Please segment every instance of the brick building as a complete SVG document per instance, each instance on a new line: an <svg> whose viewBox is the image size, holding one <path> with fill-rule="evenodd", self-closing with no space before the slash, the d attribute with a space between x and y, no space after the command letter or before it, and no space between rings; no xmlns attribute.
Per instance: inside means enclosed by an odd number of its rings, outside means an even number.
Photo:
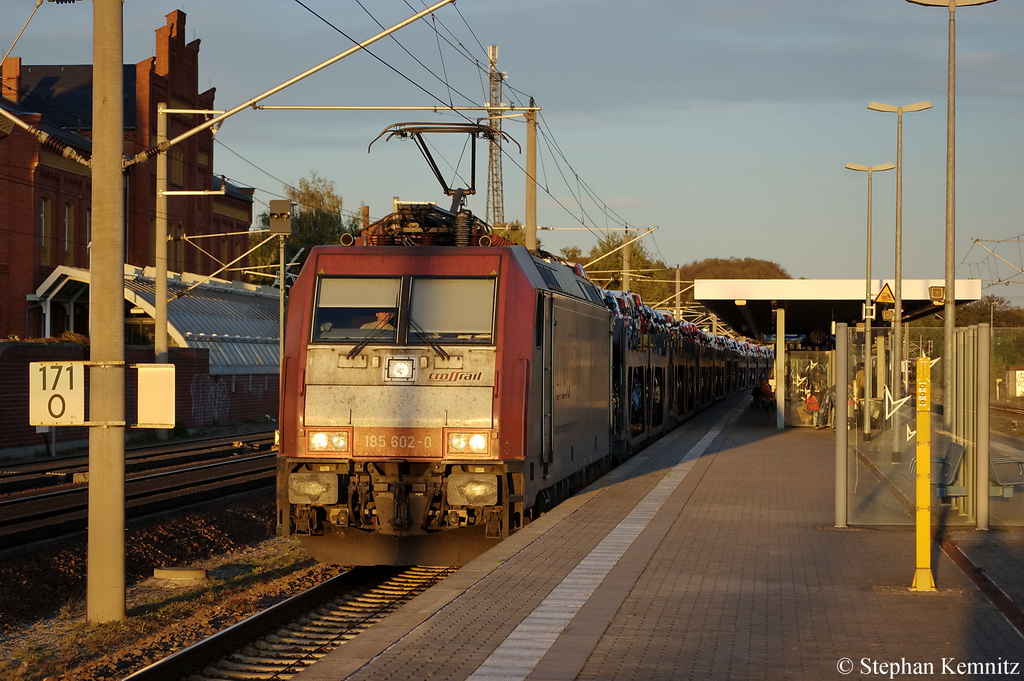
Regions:
<svg viewBox="0 0 1024 681"><path fill-rule="evenodd" d="M0 336L42 336L44 326L41 306L27 298L59 267L89 268L91 179L88 167L66 158L5 117L0 117ZM128 158L155 144L159 101L174 109L214 109L215 88L199 92L199 40L185 43L185 13L177 10L167 15L165 25L156 30L155 56L124 68L124 147ZM92 65L23 65L20 58L12 57L3 62L0 108L87 157L91 157ZM168 200L169 236L188 237L246 232L252 221L252 190L228 184L224 196L171 196ZM125 263L143 268L154 265L156 162L152 160L129 167L125 177ZM221 180L214 175L214 137L208 129L171 149L168 155L169 190L208 190L221 188ZM203 239L199 249L179 237L168 245L168 270L210 274L248 250L248 239L244 234ZM88 334L88 295L50 311L50 333L55 336L65 330ZM172 114L167 121L170 139L202 122L203 114ZM239 273L224 272L220 278L239 279Z"/></svg>

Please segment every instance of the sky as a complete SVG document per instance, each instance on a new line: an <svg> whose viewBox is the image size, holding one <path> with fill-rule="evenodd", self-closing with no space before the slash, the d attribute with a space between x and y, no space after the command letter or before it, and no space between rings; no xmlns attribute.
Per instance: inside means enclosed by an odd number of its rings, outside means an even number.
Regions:
<svg viewBox="0 0 1024 681"><path fill-rule="evenodd" d="M866 272L867 174L844 169L849 162L872 166L896 161L896 115L867 110L871 101L900 106L930 100L932 109L903 115L903 224L904 278L944 278L948 9L894 0L630 0L459 0L422 20L266 99L268 105L401 106L480 105L487 100L487 45L499 45L498 69L506 74L504 101L540 106L538 222L544 247L552 252L573 244L587 252L605 229L659 228L644 240L648 250L671 266L709 258L752 257L777 262L794 277L864 279ZM956 10L956 276L984 279L982 291L1024 305L1023 245L1024 224L1024 2L1002 0ZM154 55L154 33L175 8L187 13L186 39L200 39L200 88L215 87L217 107L230 110L425 8L424 0L181 0L162 3L128 0L124 5L124 61L132 64ZM409 121L466 122L454 113L259 111L247 109L226 120L216 136L215 172L256 190L255 214L284 194L283 186L315 173L334 182L349 211L368 204L373 219L390 213L392 200L450 202L412 142L370 142L390 124ZM27 64L90 64L92 3L61 4L44 2L12 52ZM895 170L873 174L872 276L886 278L895 275ZM525 153L507 143L503 162L505 220L524 220ZM450 182L457 183L449 164L469 176L463 136L434 136L439 162ZM6 0L0 46L6 53L35 3L30 0ZM487 148L481 143L472 211L485 215ZM520 145L525 145L525 124L513 117L502 128Z"/></svg>

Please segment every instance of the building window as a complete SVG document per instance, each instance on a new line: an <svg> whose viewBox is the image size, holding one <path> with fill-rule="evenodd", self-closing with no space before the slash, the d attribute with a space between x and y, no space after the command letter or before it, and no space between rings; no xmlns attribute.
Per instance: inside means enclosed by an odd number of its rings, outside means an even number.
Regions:
<svg viewBox="0 0 1024 681"><path fill-rule="evenodd" d="M50 199L47 197L42 197L40 207L40 235L41 239L40 246L40 263L43 265L51 265L51 251L52 233L51 212Z"/></svg>
<svg viewBox="0 0 1024 681"><path fill-rule="evenodd" d="M71 266L76 265L74 256L75 250L74 205L69 202L64 204L64 226L63 230L64 246L64 264Z"/></svg>
<svg viewBox="0 0 1024 681"><path fill-rule="evenodd" d="M170 183L179 187L183 187L184 165L183 153L179 146L171 149L169 158L170 162L169 175Z"/></svg>

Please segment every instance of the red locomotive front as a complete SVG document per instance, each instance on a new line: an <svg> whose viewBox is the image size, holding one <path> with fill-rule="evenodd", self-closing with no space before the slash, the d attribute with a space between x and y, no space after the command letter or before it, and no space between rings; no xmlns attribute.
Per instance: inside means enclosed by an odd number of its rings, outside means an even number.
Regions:
<svg viewBox="0 0 1024 681"><path fill-rule="evenodd" d="M298 535L317 560L348 564L462 564L522 526L524 516L527 398L533 349L536 293L523 264L533 259L522 247L335 246L315 248L291 292L286 339L278 485L278 533Z"/></svg>

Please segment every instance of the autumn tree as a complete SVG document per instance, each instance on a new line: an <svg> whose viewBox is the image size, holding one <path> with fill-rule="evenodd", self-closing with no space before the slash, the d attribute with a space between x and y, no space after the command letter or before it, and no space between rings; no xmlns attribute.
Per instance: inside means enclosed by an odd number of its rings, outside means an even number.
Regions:
<svg viewBox="0 0 1024 681"><path fill-rule="evenodd" d="M727 259L717 258L709 258L684 265L680 267L681 275L684 280L709 279L792 279L791 275L778 264L770 261L747 257L743 258L732 257Z"/></svg>
<svg viewBox="0 0 1024 681"><path fill-rule="evenodd" d="M579 263L586 268L591 279L605 288L618 288L622 287L623 249L623 235L616 233L610 233L598 239L598 243L585 256L579 247L572 246L561 249L560 256L566 260ZM674 283L668 281L669 268L665 263L651 254L641 240L634 240L630 245L630 290L640 294L644 301L653 305L671 296L674 290Z"/></svg>
<svg viewBox="0 0 1024 681"><path fill-rule="evenodd" d="M344 233L357 234L361 226L355 213L345 217L342 211L343 201L336 191L336 183L320 176L314 171L309 179L301 178L297 187L285 186L285 195L293 202L292 233L285 239L285 261L290 262L295 258L298 264L290 267L290 272L297 273L313 245L337 244ZM265 244L250 256L250 263L255 267L263 266L261 272L270 273L269 266L278 264L278 247L276 240ZM257 224L260 229L269 229L269 212L264 212L257 217ZM265 239L265 235L256 234L250 237L250 244L254 246ZM257 283L266 281L265 277L257 277Z"/></svg>
<svg viewBox="0 0 1024 681"><path fill-rule="evenodd" d="M1024 327L1024 309L1013 305L1008 299L993 295L988 295L977 301L961 305L956 308L956 326L969 326L981 323L990 323L996 327Z"/></svg>
<svg viewBox="0 0 1024 681"><path fill-rule="evenodd" d="M956 324L959 328L984 323L991 323L993 327L1024 327L1024 309L1013 305L1008 299L992 295L988 295L979 300L956 306ZM908 323L916 327L943 327L943 308L936 308L936 312Z"/></svg>
<svg viewBox="0 0 1024 681"><path fill-rule="evenodd" d="M693 301L691 283L697 279L788 279L792 278L786 270L776 263L760 259L731 257L733 258L710 258L693 262L679 267L679 278L685 290L680 301L685 304ZM670 267L650 253L642 241L636 240L630 245L630 289L640 294L644 301L652 305L667 301L675 292L676 268ZM564 259L583 264L591 278L606 288L617 288L621 286L622 252L623 235L614 233L600 239L586 256L578 246L572 246L561 249L560 254ZM675 306L674 298L664 305ZM601 258L616 248L620 250Z"/></svg>
<svg viewBox="0 0 1024 681"><path fill-rule="evenodd" d="M505 223L499 223L491 227L494 234L506 239L516 245L526 245L526 234L525 229L522 223L518 221L513 221ZM543 247L541 241L538 236L537 242L539 250Z"/></svg>

